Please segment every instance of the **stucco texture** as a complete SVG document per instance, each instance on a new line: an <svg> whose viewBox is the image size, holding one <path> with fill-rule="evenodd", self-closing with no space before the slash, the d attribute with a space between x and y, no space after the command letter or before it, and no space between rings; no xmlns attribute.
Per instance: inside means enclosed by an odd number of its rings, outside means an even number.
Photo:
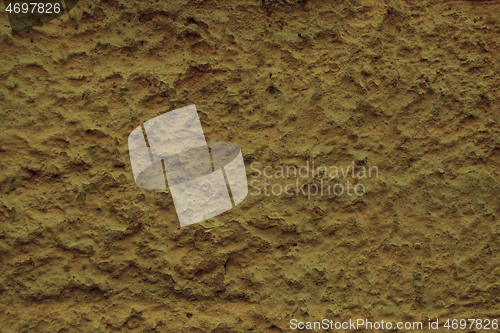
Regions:
<svg viewBox="0 0 500 333"><path fill-rule="evenodd" d="M290 319L308 323L325 319L337 322L359 319L422 322L425 330L429 319L499 319L499 169L500 1L295 1L291 0L195 1L81 1L68 13L41 26L13 33L3 6L0 17L0 332L291 332ZM160 114L195 103L208 142L231 142L242 148L250 191L245 200L229 212L181 229L169 190L145 190L135 185L126 141L132 130ZM300 167L310 164L360 169L377 166L378 174L367 177L308 173L306 177L279 177L279 167ZM298 189L323 182L363 184L363 195L306 195ZM263 181L283 187L290 183L289 192L274 195ZM260 174L267 165L267 175Z"/></svg>

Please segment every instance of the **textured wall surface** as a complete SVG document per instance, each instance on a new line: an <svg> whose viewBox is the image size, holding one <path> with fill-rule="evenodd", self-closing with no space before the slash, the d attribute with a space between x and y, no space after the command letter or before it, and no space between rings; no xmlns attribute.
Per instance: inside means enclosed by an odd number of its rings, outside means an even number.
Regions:
<svg viewBox="0 0 500 333"><path fill-rule="evenodd" d="M291 317L301 321L367 319L374 321L426 321L430 319L499 318L499 167L500 3L496 1L296 1L292 0L234 1L108 1L82 0L69 14L36 28L12 35L3 6L0 20L0 332L288 332ZM147 191L134 185L126 138L134 128L159 114L195 103L208 141L229 141L241 146L249 177L258 175L250 166L302 166L307 165L378 166L378 177L354 179L366 187L364 196L257 195L254 187L240 206L215 218L181 229L169 191ZM270 179L270 184L318 184L320 176L297 179ZM345 184L343 175L329 180Z"/></svg>

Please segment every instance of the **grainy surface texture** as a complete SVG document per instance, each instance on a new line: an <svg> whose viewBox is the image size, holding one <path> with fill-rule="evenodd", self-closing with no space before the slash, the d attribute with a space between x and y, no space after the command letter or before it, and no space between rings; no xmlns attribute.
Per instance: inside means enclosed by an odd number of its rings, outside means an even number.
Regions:
<svg viewBox="0 0 500 333"><path fill-rule="evenodd" d="M360 318L375 321L423 321L425 330L429 319L500 318L499 293L499 187L500 137L499 133L500 3L496 1L190 1L81 1L70 13L39 27L13 34L2 5L0 22L0 332L290 332L290 319L306 322L327 318L337 322ZM254 181L246 201L224 214L192 226L180 228L170 191L145 191L134 184L126 139L133 129L156 115L195 103L208 141L233 142L241 147L250 181ZM357 168L377 166L378 176L367 177L315 174L289 179L274 175L279 166L304 166L308 164ZM304 185L321 184L321 180L346 185L347 181L365 185L365 195L314 195L296 191ZM265 195L264 179L271 185L288 186L289 194ZM257 177L265 166L273 166L273 178Z"/></svg>

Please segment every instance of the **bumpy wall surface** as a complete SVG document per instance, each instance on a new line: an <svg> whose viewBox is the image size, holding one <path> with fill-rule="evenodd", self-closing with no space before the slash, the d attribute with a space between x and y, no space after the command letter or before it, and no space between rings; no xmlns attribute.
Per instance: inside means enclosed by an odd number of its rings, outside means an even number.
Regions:
<svg viewBox="0 0 500 333"><path fill-rule="evenodd" d="M301 321L367 319L374 321L420 321L471 318L499 318L499 167L500 3L496 1L284 1L143 1L83 0L68 14L39 27L13 34L3 7L0 22L0 332L290 332L290 319ZM159 114L195 103L208 142L233 142L241 147L250 184L249 195L239 206L215 218L181 229L169 190L143 190L134 183L126 139L133 129ZM287 178L274 175L281 166L298 168L309 164L360 169L376 166L379 173L366 177L307 173L306 177ZM365 195L311 195L303 190L323 181L346 185L347 181L364 184ZM287 193L272 194L266 181L277 190L289 184Z"/></svg>

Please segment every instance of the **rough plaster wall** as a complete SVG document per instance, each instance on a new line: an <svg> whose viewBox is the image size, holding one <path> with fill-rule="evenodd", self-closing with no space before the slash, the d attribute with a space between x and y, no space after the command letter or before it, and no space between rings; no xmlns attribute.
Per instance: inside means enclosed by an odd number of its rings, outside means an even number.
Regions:
<svg viewBox="0 0 500 333"><path fill-rule="evenodd" d="M3 8L0 17L0 323L0 332L288 332L290 318L311 321L327 318L338 321L360 318L389 321L499 317L498 167L500 160L499 113L499 2L495 1L138 1L81 1L71 14L34 29L12 35ZM240 206L218 217L190 227L180 229L169 191L146 191L135 186L127 152L127 135L142 123L162 113L195 103L208 141L230 141L242 147L248 175L256 175L250 164L303 166L309 163L344 166L378 166L379 176L357 180L366 186L365 196L257 196L250 194ZM288 179L272 179L273 183L287 184ZM312 178L299 180L310 184L320 181Z"/></svg>

